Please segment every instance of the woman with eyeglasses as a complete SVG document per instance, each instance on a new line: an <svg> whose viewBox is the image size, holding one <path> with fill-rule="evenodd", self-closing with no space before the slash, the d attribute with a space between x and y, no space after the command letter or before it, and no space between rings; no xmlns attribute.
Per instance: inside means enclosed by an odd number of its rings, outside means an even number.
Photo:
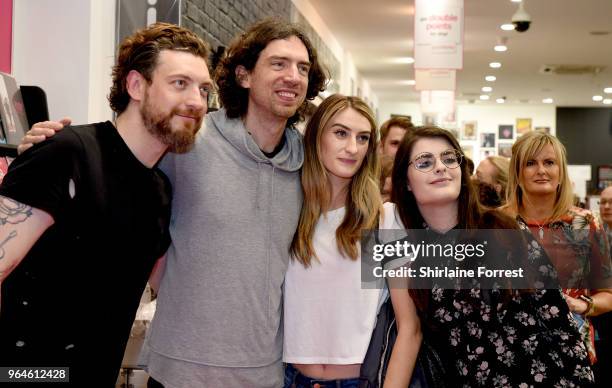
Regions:
<svg viewBox="0 0 612 388"><path fill-rule="evenodd" d="M612 278L609 247L605 233L600 221L590 211L573 206L573 194L572 185L569 179L565 146L554 136L544 132L534 131L520 137L513 146L510 166L508 200L505 211L531 230L546 251L557 271L568 305L580 327L580 332L589 352L591 363L597 361L594 346L595 334L589 318L612 310Z"/></svg>
<svg viewBox="0 0 612 388"><path fill-rule="evenodd" d="M362 289L360 241L362 230L376 228L382 209L382 203L377 182L377 127L371 111L365 102L359 98L335 94L323 101L308 122L304 136L305 157L301 177L304 199L299 223L291 247L292 257L284 282L284 328L283 361L287 363L284 387L301 388L314 386L352 388L359 385L360 368L366 354L382 298L382 289ZM388 367L384 387L404 387L408 385L420 342L418 319L407 295L394 296L394 291L391 296L398 325L398 334Z"/></svg>
<svg viewBox="0 0 612 388"><path fill-rule="evenodd" d="M518 290L511 287L487 288L480 286L484 280L466 278L461 287L441 287L435 279L425 288L409 279L407 292L415 303L420 318L424 341L437 351L444 365L446 386L459 387L476 387L589 386L593 380L585 349L569 317L569 311L558 288ZM515 220L492 209L484 209L479 204L459 144L450 132L436 127L419 127L404 138L397 153L392 178L392 204L385 204L385 228L407 229L408 236L417 230L439 241L452 242L453 233L461 230L486 229L505 229L519 237L519 246L510 246L508 252L494 252L485 259L498 255L512 263L523 255L534 268L549 269L537 279L549 283L550 279L544 279L547 273L553 276L554 272L543 251L535 242L529 233L519 230ZM499 239L504 240L504 234L499 232ZM502 247L504 241L497 241Z"/></svg>

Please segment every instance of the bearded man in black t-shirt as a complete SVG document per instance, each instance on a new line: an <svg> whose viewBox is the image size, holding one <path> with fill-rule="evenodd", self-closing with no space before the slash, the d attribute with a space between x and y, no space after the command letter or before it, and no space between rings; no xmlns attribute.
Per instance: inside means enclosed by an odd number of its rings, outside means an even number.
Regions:
<svg viewBox="0 0 612 388"><path fill-rule="evenodd" d="M113 84L109 98L111 108L118 114L116 121L69 127L24 152L12 163L0 189L0 366L27 368L44 367L69 367L69 384L81 387L114 387L133 320L144 288L157 260L167 250L170 240L168 229L172 191L167 178L157 167L158 160L167 152L186 152L191 148L205 113L212 84L207 65L209 46L189 30L165 23L157 23L125 39L121 44L113 71Z"/></svg>

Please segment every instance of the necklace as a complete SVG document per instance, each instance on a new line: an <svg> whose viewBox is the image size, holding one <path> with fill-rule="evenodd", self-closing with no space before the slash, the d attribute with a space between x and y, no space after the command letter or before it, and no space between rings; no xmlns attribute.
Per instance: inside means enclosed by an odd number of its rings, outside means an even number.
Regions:
<svg viewBox="0 0 612 388"><path fill-rule="evenodd" d="M538 235L541 241L545 240L544 239L544 227L549 225L544 222L541 224L537 222L533 221L532 221L538 228Z"/></svg>

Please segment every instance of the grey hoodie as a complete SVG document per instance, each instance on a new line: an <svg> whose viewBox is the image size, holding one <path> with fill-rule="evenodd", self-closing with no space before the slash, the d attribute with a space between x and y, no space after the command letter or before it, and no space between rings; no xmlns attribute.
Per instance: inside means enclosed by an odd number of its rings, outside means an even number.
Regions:
<svg viewBox="0 0 612 388"><path fill-rule="evenodd" d="M281 151L271 159L265 157L239 119L227 119L224 109L207 115L203 129L198 133L194 149L187 154L166 156L161 167L173 183L174 193L170 230L172 239L149 339L150 350L162 356L198 364L228 367L257 367L279 362L282 350L282 286L289 259L289 246L297 226L302 200L299 173L304 158L301 134L293 128L285 129L285 144Z"/></svg>

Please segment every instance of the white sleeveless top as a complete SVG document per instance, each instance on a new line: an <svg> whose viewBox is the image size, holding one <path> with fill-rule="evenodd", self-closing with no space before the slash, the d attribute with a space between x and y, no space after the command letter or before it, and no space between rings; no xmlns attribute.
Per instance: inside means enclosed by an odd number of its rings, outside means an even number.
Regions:
<svg viewBox="0 0 612 388"><path fill-rule="evenodd" d="M313 259L310 267L306 268L295 259L290 261L284 284L284 332L283 361L288 363L309 364L353 364L362 363L370 341L382 295L382 289L361 289L361 262L360 257L355 261L341 255L337 248L335 234L345 215L345 207L328 212L318 220L313 237L313 247L320 261Z"/></svg>

